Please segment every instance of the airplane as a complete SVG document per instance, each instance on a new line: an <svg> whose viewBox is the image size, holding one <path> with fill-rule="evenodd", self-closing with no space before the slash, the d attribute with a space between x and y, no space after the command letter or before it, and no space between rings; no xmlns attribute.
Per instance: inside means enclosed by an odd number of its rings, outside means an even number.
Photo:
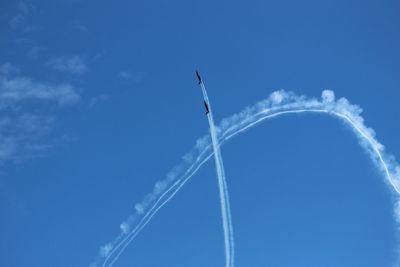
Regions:
<svg viewBox="0 0 400 267"><path fill-rule="evenodd" d="M209 111L208 105L207 104L205 100L204 103L206 111L206 115L208 115Z"/></svg>
<svg viewBox="0 0 400 267"><path fill-rule="evenodd" d="M196 69L196 75L198 79L198 84L200 85L202 84L202 80L200 75L198 71ZM204 105L206 110L206 114L207 116L209 112L209 108L207 103L204 99Z"/></svg>
<svg viewBox="0 0 400 267"><path fill-rule="evenodd" d="M198 83L199 85L203 82L202 81L201 77L198 71L196 69L196 75L198 79Z"/></svg>

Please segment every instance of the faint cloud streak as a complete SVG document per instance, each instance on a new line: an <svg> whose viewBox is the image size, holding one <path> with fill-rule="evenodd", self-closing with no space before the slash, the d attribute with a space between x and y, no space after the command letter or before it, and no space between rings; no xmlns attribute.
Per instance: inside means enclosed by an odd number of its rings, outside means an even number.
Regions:
<svg viewBox="0 0 400 267"><path fill-rule="evenodd" d="M17 14L11 18L9 22L11 27L16 30L26 33L33 31L38 28L31 23L29 22L30 18L31 17L34 10L34 7L30 4L29 4L25 1L19 1L17 5Z"/></svg>
<svg viewBox="0 0 400 267"><path fill-rule="evenodd" d="M127 79L131 77L131 73L127 71L120 71L118 74L119 77L123 79Z"/></svg>
<svg viewBox="0 0 400 267"><path fill-rule="evenodd" d="M8 160L13 160L17 161L36 156L51 146L51 140L50 135L56 121L56 117L53 112L58 109L78 103L81 99L75 87L68 83L57 83L39 82L29 77L20 75L20 69L10 63L0 64L0 110L2 115L0 115L0 162ZM51 113L47 110L51 106Z"/></svg>
<svg viewBox="0 0 400 267"><path fill-rule="evenodd" d="M125 70L118 72L118 77L124 80L130 80L134 82L135 83L141 83L144 79L144 72L135 72L133 73L129 71Z"/></svg>
<svg viewBox="0 0 400 267"><path fill-rule="evenodd" d="M96 96L91 98L89 102L89 107L92 107L108 100L109 98L109 96L105 94L100 94L102 95Z"/></svg>
<svg viewBox="0 0 400 267"><path fill-rule="evenodd" d="M55 58L50 60L47 64L54 69L59 71L66 72L74 74L81 74L85 73L88 69L86 63L82 57L76 56L74 56L70 58L61 57Z"/></svg>

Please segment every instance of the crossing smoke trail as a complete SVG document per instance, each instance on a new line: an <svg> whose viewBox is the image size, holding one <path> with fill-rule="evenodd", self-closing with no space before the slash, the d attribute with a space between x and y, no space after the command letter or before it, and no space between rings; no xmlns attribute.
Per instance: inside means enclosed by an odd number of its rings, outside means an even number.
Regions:
<svg viewBox="0 0 400 267"><path fill-rule="evenodd" d="M347 99L343 98L336 100L333 92L329 90L322 91L322 99L309 98L281 90L272 93L270 97L228 118L224 119L216 129L218 138L221 145L233 137L257 125L265 120L287 114L310 113L322 113L338 118L351 128L359 139L361 145L370 156L377 167L383 172L385 180L394 194L395 199L394 216L400 228L400 166L392 155L386 153L384 146L376 139L374 130L365 126L364 120L360 115L362 111L360 107L351 104ZM156 183L152 192L146 196L143 201L135 205L136 212L120 225L121 232L113 241L100 248L100 252L95 262L90 266L112 266L127 247L160 209L171 199L198 170L201 166L211 158L213 154L210 136L204 136L196 141L195 145L191 152L183 156L182 163L178 165L168 173L167 178Z"/></svg>
<svg viewBox="0 0 400 267"><path fill-rule="evenodd" d="M223 225L226 262L226 267L234 267L234 246L233 229L230 210L230 204L224 167L223 166L223 161L215 125L214 122L212 110L205 87L203 82L200 82L201 87L205 101L208 105L208 114L207 114L212 142L217 174L219 189L221 209Z"/></svg>

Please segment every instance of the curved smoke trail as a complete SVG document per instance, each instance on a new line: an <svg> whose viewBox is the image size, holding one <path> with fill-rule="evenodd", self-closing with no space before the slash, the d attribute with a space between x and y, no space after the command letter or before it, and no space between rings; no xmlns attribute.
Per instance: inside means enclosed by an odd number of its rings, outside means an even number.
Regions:
<svg viewBox="0 0 400 267"><path fill-rule="evenodd" d="M327 114L338 118L349 125L359 139L361 145L368 153L378 168L383 171L387 182L396 194L394 214L396 220L400 225L400 166L392 155L386 153L383 145L376 139L374 130L365 126L364 120L360 115L362 111L360 107L350 104L348 100L344 98L336 100L333 92L328 90L323 91L321 100L300 96L281 90L273 93L266 99L222 121L217 130L218 137L221 145L237 134L241 133L267 119L286 114L311 112ZM194 150L183 157L183 163L173 169L164 180L157 182L152 192L141 202L135 205L136 214L131 216L120 225L121 233L110 243L100 248L100 254L97 259L91 266L96 266L102 262L102 266L112 266L130 243L140 232L152 218L183 186L213 154L209 136L206 136L197 140Z"/></svg>

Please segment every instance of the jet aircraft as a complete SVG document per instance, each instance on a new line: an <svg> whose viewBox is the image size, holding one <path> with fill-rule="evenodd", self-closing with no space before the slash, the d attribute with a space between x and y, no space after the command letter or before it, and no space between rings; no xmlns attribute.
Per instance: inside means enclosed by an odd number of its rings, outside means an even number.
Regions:
<svg viewBox="0 0 400 267"><path fill-rule="evenodd" d="M206 111L206 116L209 112L209 109L206 101L204 101L204 103Z"/></svg>
<svg viewBox="0 0 400 267"><path fill-rule="evenodd" d="M198 71L196 69L196 75L198 79L198 83L199 85L203 82L202 81L201 77Z"/></svg>
<svg viewBox="0 0 400 267"><path fill-rule="evenodd" d="M204 87L203 89L204 83L203 85L201 77L198 71L196 69L196 75L198 79L198 85L201 85L203 93L204 95ZM206 111L206 115L210 114L209 113L209 109L208 105L206 101L206 99L204 99L204 104Z"/></svg>

